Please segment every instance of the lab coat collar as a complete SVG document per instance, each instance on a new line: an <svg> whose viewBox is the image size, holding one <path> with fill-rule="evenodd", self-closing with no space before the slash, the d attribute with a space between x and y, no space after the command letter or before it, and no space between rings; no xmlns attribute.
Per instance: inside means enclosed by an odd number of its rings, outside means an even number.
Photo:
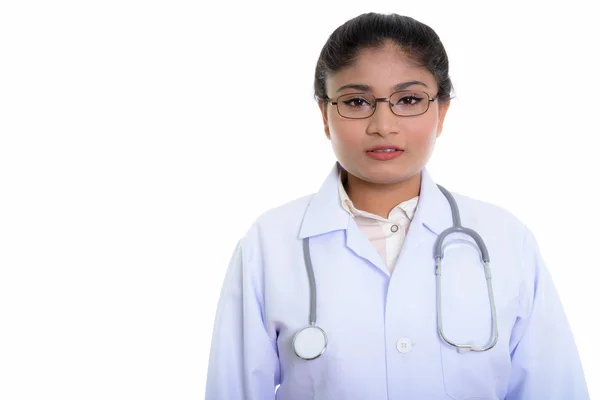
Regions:
<svg viewBox="0 0 600 400"><path fill-rule="evenodd" d="M312 198L303 219L299 235L300 239L323 234L338 230L348 229L350 222L354 222L350 214L342 208L338 190L338 175L341 167L337 161L320 189ZM405 245L416 245L427 235L438 235L445 229L452 226L451 210L446 198L436 184L425 167L421 174L421 186L418 204L406 238Z"/></svg>
<svg viewBox="0 0 600 400"><path fill-rule="evenodd" d="M338 189L338 176L341 166L337 161L322 185L320 189L312 198L309 204L302 222L299 238L301 239L347 228L349 221L352 217L342 207Z"/></svg>

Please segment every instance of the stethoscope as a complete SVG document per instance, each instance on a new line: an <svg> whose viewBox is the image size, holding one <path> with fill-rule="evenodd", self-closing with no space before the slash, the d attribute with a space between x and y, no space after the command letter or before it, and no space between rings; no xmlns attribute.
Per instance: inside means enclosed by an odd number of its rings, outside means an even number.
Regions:
<svg viewBox="0 0 600 400"><path fill-rule="evenodd" d="M449 345L455 347L461 354L471 351L480 352L487 351L496 345L498 337L498 332L496 312L493 292L491 271L489 265L490 259L485 243L479 234L471 229L461 226L460 214L455 199L442 185L437 185L449 202L452 214L453 226L442 232L438 237L434 245L435 272L436 276L437 318L438 331L442 340ZM492 317L492 338L486 347L475 347L470 344L457 344L447 339L443 332L442 315L441 276L441 266L443 254L442 245L445 238L452 233L463 233L474 239L481 253L481 257L485 272ZM304 238L303 243L303 250L310 290L310 302L309 325L298 331L295 335L292 343L295 354L303 360L311 360L315 359L324 353L327 347L327 337L324 331L316 325L316 286L314 272L310 255L308 238Z"/></svg>

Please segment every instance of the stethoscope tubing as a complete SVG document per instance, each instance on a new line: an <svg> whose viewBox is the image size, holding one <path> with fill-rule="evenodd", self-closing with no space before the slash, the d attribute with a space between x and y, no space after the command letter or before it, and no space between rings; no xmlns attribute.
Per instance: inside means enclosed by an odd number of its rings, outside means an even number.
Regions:
<svg viewBox="0 0 600 400"><path fill-rule="evenodd" d="M443 231L435 241L433 252L435 262L437 318L438 332L442 340L449 345L455 347L461 354L469 351L480 352L489 350L496 345L498 338L498 329L495 302L493 292L489 253L483 240L477 232L461 225L460 213L456 201L450 192L440 185L437 185L448 201L452 213L453 226ZM476 243L480 251L481 259L484 267L492 318L492 337L489 344L483 347L475 347L471 344L461 344L455 343L448 339L444 333L443 328L442 305L442 276L443 243L445 238L452 233L461 233L470 236ZM309 237L303 239L303 251L306 269L309 283L310 297L309 326L303 329L315 328L322 332L325 345L321 350L316 352L314 357L308 358L300 357L307 360L314 359L324 353L327 342L326 335L324 331L316 325L317 315L317 291L314 270L310 256ZM296 348L296 338L302 330L295 335L293 341L294 349L299 357L299 353Z"/></svg>

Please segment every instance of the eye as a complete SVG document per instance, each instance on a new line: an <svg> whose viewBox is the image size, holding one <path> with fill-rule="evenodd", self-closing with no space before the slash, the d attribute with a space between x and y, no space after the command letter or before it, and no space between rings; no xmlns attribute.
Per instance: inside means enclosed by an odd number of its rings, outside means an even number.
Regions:
<svg viewBox="0 0 600 400"><path fill-rule="evenodd" d="M400 98L395 104L395 105L404 106L413 106L419 103L423 100L423 97L413 94L409 94L411 95L406 95Z"/></svg>
<svg viewBox="0 0 600 400"><path fill-rule="evenodd" d="M353 96L353 97L343 99L342 102L345 105L349 107L369 107L370 103L365 99L361 97L357 96Z"/></svg>

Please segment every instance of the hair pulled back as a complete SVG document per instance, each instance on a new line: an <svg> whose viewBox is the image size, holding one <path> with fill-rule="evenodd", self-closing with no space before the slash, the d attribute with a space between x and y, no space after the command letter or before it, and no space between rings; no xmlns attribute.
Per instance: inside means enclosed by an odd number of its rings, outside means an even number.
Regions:
<svg viewBox="0 0 600 400"><path fill-rule="evenodd" d="M364 49L375 48L382 48L386 41L391 41L395 44L417 65L430 71L437 81L438 87L438 99L443 102L450 100L453 88L449 74L449 61L444 47L439 37L432 28L410 17L393 14L364 13L346 22L337 28L330 36L322 49L316 66L314 84L314 96L319 102L328 98L326 92L326 77L354 64L360 51Z"/></svg>

